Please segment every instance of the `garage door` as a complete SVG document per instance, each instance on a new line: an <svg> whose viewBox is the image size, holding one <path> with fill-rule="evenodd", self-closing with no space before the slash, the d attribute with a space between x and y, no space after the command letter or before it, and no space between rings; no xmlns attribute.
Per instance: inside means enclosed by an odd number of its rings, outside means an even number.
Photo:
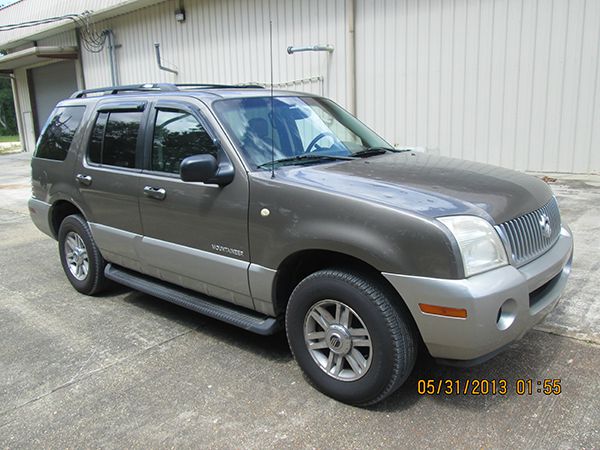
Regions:
<svg viewBox="0 0 600 450"><path fill-rule="evenodd" d="M30 69L30 82L31 96L35 114L34 117L34 124L37 139L46 121L57 102L71 95L77 88L75 65L74 61L64 61L32 69Z"/></svg>

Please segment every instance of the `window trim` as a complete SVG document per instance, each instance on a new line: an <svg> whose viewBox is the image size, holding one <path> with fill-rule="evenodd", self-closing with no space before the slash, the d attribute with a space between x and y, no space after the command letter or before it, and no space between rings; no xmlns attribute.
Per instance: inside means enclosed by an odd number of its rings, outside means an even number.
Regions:
<svg viewBox="0 0 600 450"><path fill-rule="evenodd" d="M91 126L86 145L84 162L86 167L107 169L135 173L139 173L142 171L143 155L142 153L144 144L145 130L148 114L146 106L148 102L131 102L119 104L106 104L98 106L94 112L95 116L93 121L91 121ZM111 113L122 113L124 112L139 112L141 115L136 141L135 156L135 167L132 168L94 162L89 159L91 145L94 129L101 113L108 113L106 125L109 122ZM101 154L103 154L106 129L105 125L102 137L102 149ZM142 105L142 109L136 109L133 105Z"/></svg>
<svg viewBox="0 0 600 450"><path fill-rule="evenodd" d="M167 178L180 180L180 175L176 173L152 170L152 153L155 127L158 111L181 112L192 115L206 131L213 142L217 142L223 152L229 163L231 163L229 154L228 155L208 120L204 116L201 110L194 105L186 102L168 99L164 100L160 99L153 102L148 109L148 119L144 137L145 144L144 151L142 169L142 173L157 176L161 176Z"/></svg>
<svg viewBox="0 0 600 450"><path fill-rule="evenodd" d="M147 101L138 101L136 102L125 102L117 104L102 104L97 108L97 112L143 112L147 104Z"/></svg>

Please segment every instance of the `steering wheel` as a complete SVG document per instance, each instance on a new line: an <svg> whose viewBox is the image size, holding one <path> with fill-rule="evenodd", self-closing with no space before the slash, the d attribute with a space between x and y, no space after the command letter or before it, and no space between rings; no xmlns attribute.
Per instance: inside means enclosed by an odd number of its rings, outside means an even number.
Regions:
<svg viewBox="0 0 600 450"><path fill-rule="evenodd" d="M306 149L304 153L309 153L315 151L311 148L315 147L318 141L327 136L331 136L334 140L335 143L338 140L336 135L333 132L329 131L324 131L326 132L322 132L315 137L309 144Z"/></svg>

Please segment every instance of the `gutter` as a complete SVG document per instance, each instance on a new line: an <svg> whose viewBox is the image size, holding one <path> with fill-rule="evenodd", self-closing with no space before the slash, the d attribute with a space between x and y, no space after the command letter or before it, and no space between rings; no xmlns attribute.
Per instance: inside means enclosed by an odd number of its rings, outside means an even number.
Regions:
<svg viewBox="0 0 600 450"><path fill-rule="evenodd" d="M109 57L111 76L111 81L113 86L119 85L119 81L118 74L116 53L115 38L114 34L111 28L104 31L108 39L108 45Z"/></svg>

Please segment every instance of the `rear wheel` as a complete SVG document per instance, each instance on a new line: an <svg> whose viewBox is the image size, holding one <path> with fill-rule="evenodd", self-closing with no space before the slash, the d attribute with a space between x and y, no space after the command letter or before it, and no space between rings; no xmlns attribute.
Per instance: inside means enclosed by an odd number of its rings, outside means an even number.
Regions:
<svg viewBox="0 0 600 450"><path fill-rule="evenodd" d="M396 299L376 282L360 275L338 270L323 270L310 275L298 284L291 296L286 313L286 327L289 343L295 358L311 382L322 392L336 399L350 404L367 405L380 401L395 391L406 379L412 370L416 357L416 339L410 322L394 304Z"/></svg>
<svg viewBox="0 0 600 450"><path fill-rule="evenodd" d="M60 225L58 236L60 258L63 269L73 287L80 292L90 295L100 292L106 285L104 274L105 262L93 239L88 224L81 215L72 215L65 218Z"/></svg>

